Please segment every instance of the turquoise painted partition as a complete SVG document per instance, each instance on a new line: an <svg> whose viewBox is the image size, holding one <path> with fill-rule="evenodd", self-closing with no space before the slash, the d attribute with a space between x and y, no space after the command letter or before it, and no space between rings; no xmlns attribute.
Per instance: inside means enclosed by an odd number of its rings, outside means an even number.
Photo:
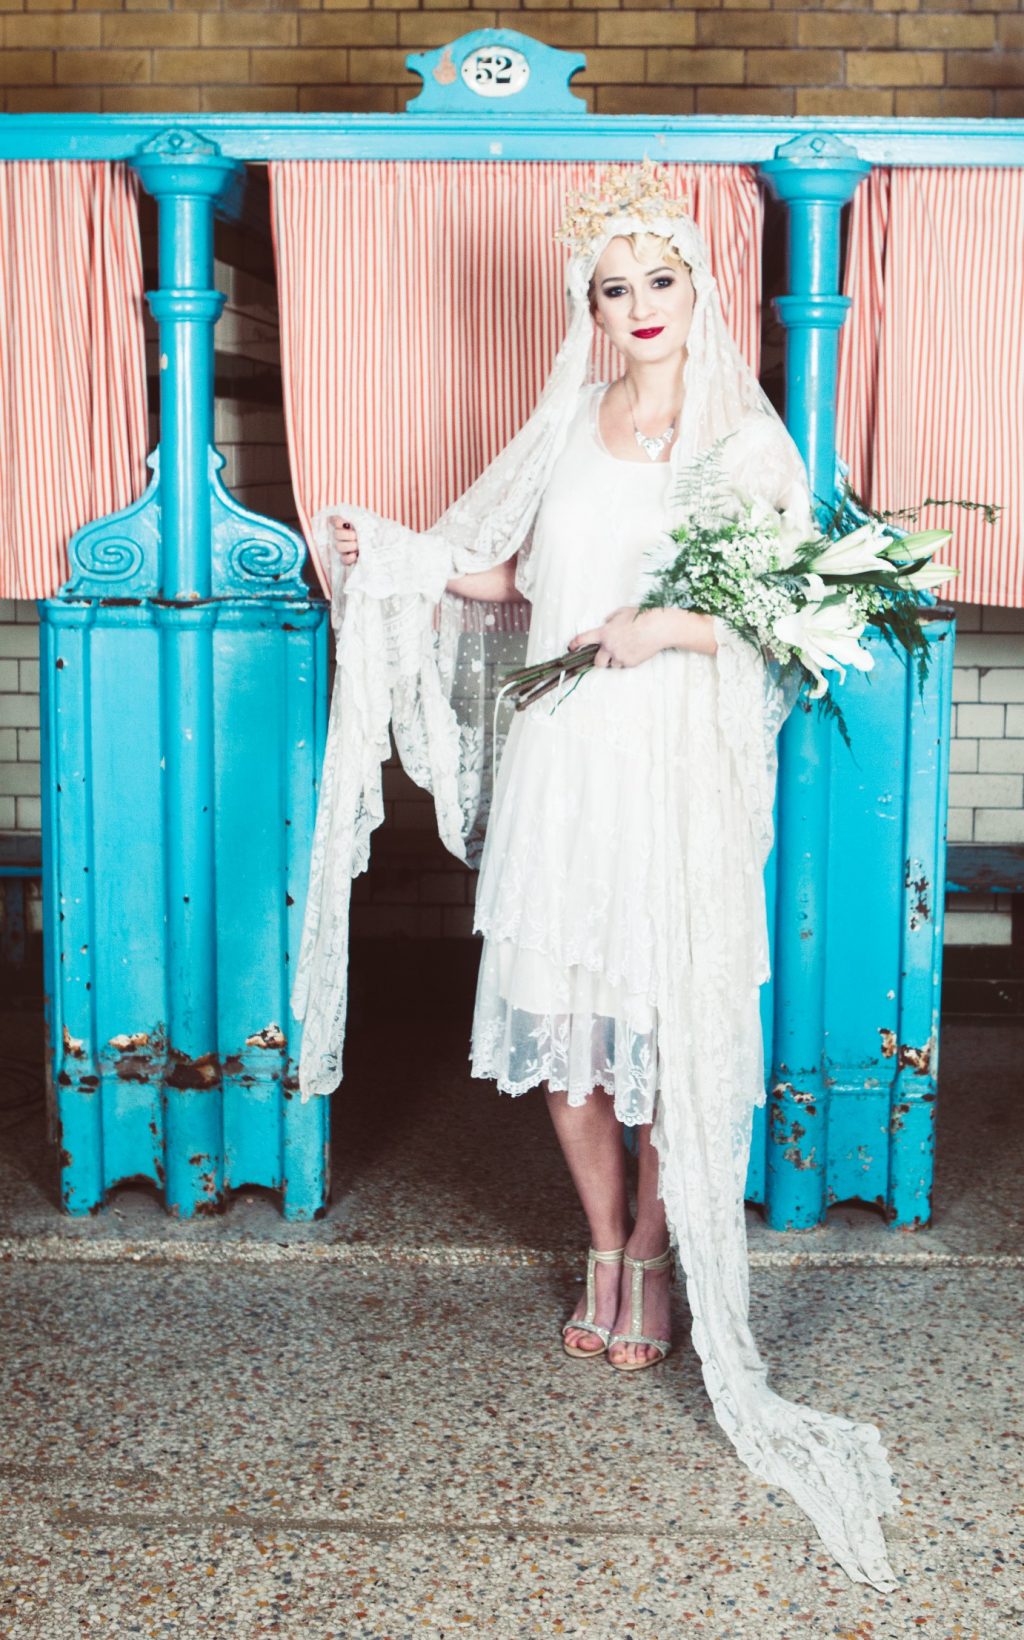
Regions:
<svg viewBox="0 0 1024 1640"><path fill-rule="evenodd" d="M71 1214L93 1210L125 1179L148 1179L158 1186L169 1210L183 1217L217 1208L233 1186L258 1185L281 1191L286 1217L309 1218L321 1208L325 1196L327 1112L322 1102L301 1106L297 1092L297 1051L288 1010L289 955L297 946L324 726L326 675L323 609L295 599L229 599L181 612L144 597L130 604L77 597L73 592L42 607L42 724L45 747L44 902L47 914L46 960L54 1087L60 1124L62 1201ZM203 741L202 717L213 732L200 750L208 770L194 798L182 803L169 778L176 732ZM182 962L183 944L171 900L200 912L204 942L194 967ZM194 642L202 650L196 673L207 701L191 690L170 701L181 675L169 651ZM179 631L180 616L200 621Z"/></svg>
<svg viewBox="0 0 1024 1640"><path fill-rule="evenodd" d="M509 30L483 30L407 59L424 86L403 115L0 115L0 159L128 160L160 204L160 288L149 298L162 330L161 437L152 486L138 506L79 532L70 585L43 606L45 919L53 1076L64 1151L64 1201L70 1212L90 1211L125 1176L162 1179L169 1208L184 1215L218 1203L228 1187L261 1182L283 1190L285 1214L307 1218L326 1202L326 1101L300 1107L292 1087L298 1044L285 1010L289 957L295 949L323 733L325 620L298 577L301 542L273 522L243 513L220 486L212 435L212 334L223 300L212 288L212 212L238 213L245 165L275 159L563 159L754 164L788 211L790 290L777 306L787 333L787 418L823 504L833 496L836 344L846 305L839 293L839 213L869 165L1020 165L1024 121L591 116L566 82L586 61ZM768 868L774 975L763 994L769 1106L756 1122L748 1189L777 1229L819 1224L832 1200L877 1202L893 1225L917 1228L929 1222L942 939L946 767L953 628L950 612L923 600L934 666L920 698L905 666L879 644L871 677L851 676L843 698L854 754L816 714L794 711L781 741L777 843Z"/></svg>
<svg viewBox="0 0 1024 1640"><path fill-rule="evenodd" d="M821 1222L829 1204L855 1199L877 1206L895 1227L922 1228L930 1219L940 1026L941 957L945 883L945 818L954 632L948 613L937 609L924 625L931 652L929 680L921 697L916 679L876 634L866 638L876 663L870 675L849 675L841 697L853 751L821 722L797 722L795 741L814 748L795 768L823 812L822 836L809 863L800 842L805 820L791 786L778 794L776 846L768 870L773 947L773 977L761 994L769 1093L766 1108L755 1113L747 1198L764 1206L773 1229L798 1229ZM781 988L778 952L790 929L819 969L810 982L821 987L814 1057L809 1067L793 1057L782 1033L812 986L799 984L788 995ZM780 863L795 846L797 868L815 867L814 894L778 903Z"/></svg>

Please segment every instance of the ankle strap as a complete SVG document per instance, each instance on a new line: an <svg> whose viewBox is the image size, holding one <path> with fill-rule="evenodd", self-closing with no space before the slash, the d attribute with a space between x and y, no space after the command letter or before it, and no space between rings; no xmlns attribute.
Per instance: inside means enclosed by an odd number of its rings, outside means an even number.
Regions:
<svg viewBox="0 0 1024 1640"><path fill-rule="evenodd" d="M633 1259L629 1254L624 1254L624 1262L635 1269L656 1269L664 1267L672 1261L672 1249L670 1245L663 1253L645 1260Z"/></svg>
<svg viewBox="0 0 1024 1640"><path fill-rule="evenodd" d="M599 1251L591 1247L589 1250L589 1255L593 1260L601 1262L612 1263L617 1262L625 1256L625 1252L624 1247L612 1250Z"/></svg>

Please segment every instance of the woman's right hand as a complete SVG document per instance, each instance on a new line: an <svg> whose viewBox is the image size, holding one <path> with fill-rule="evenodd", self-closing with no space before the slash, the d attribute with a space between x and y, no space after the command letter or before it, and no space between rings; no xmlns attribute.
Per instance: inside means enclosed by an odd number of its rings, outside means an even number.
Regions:
<svg viewBox="0 0 1024 1640"><path fill-rule="evenodd" d="M358 561L359 551L356 531L351 523L333 517L329 520L330 546L340 554L343 564L350 567Z"/></svg>

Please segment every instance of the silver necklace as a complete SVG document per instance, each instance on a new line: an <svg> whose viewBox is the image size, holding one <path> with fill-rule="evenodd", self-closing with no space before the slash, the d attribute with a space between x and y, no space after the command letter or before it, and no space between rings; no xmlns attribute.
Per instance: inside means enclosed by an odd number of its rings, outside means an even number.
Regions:
<svg viewBox="0 0 1024 1640"><path fill-rule="evenodd" d="M632 420L636 442L652 462L657 461L663 448L670 443L675 433L676 425L674 420L662 435L656 436L643 434L637 425L627 385L626 392L627 402Z"/></svg>

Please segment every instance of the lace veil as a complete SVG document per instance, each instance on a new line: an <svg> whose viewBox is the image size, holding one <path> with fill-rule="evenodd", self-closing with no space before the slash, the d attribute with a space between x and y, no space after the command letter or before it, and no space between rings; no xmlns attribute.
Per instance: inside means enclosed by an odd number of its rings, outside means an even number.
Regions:
<svg viewBox="0 0 1024 1640"><path fill-rule="evenodd" d="M491 763L487 726L497 664L513 657L525 605L470 606L444 592L451 576L482 570L518 554L515 581L529 598L531 527L587 380L593 330L587 291L598 259L612 237L647 231L669 242L692 273L695 301L684 375L684 405L672 456L677 468L720 439L733 490L774 505L801 535L812 526L806 476L792 441L727 330L706 247L695 222L657 192L647 165L586 213L567 270L568 329L538 403L523 428L430 529L421 533L343 500L317 513L313 528L331 566L337 665L302 941L291 1006L303 1026L301 1097L331 1094L341 1077L348 971L348 914L351 879L368 865L371 832L384 818L381 765L394 742L407 773L433 794L439 835L455 856L473 860L487 816ZM772 845L777 733L794 699L755 650L716 619L717 654L705 673L707 696L689 706L709 722L729 774L707 790L670 772L656 808L664 835L667 892L659 916L659 1107L653 1130L670 1233L686 1276L694 1340L719 1422L750 1469L794 1496L848 1575L884 1589L895 1586L877 1517L895 1506L895 1493L877 1429L783 1400L772 1392L749 1329L744 1194L752 1108L765 1099L758 992L769 971L762 868ZM330 517L351 519L359 533L359 562L347 572L327 543ZM718 918L690 913L720 881L729 885ZM687 847L674 842L685 823Z"/></svg>
<svg viewBox="0 0 1024 1640"><path fill-rule="evenodd" d="M802 529L811 522L802 465L788 433L727 329L704 238L690 215L668 214L655 194L653 206L602 215L600 231L570 257L567 273L568 328L537 405L520 431L429 530L420 533L353 503L338 501L314 515L314 535L332 574L332 619L339 651L302 943L292 998L293 1013L304 1022L300 1079L303 1098L332 1092L340 1081L347 992L347 933L350 880L368 866L370 832L384 820L380 763L390 754L389 728L407 773L434 796L439 836L455 856L476 863L485 824L493 766L490 703L499 666L516 662L529 615L522 606L472 605L444 593L451 576L486 569L517 554L516 585L529 598L531 526L587 379L593 328L587 293L596 264L610 239L643 230L670 242L692 273L695 302L687 352L683 413L671 455L674 463L741 429L727 448L730 464ZM776 689L767 703L767 732L739 751L746 764L752 820L767 854L771 846L775 734L793 699ZM330 519L349 519L358 531L360 561L347 571L329 545ZM750 671L750 658L734 643L731 648Z"/></svg>

